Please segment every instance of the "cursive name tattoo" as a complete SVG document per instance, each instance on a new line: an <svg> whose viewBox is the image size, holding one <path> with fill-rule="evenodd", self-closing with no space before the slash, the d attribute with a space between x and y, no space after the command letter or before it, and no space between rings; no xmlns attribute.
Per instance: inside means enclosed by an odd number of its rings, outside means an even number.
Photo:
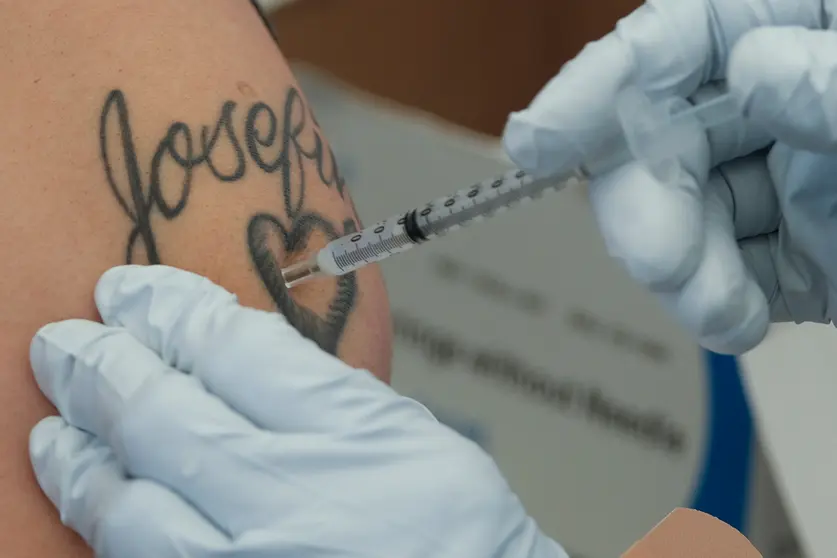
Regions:
<svg viewBox="0 0 837 558"><path fill-rule="evenodd" d="M201 172L217 182L232 185L254 172L274 176L285 206L277 213L259 213L251 216L243 234L255 272L278 309L298 331L332 354L336 354L340 340L357 298L357 282L354 273L336 278L336 288L323 315L298 304L286 289L280 273L282 259L303 253L314 234L332 240L358 229L357 217L332 151L324 141L316 121L297 88L289 87L279 113L266 103L256 101L242 111L235 101L223 102L213 123L196 129L178 120L170 125L144 166L136 145L126 93L116 88L108 93L101 111L99 131L100 155L108 185L120 208L131 223L124 255L126 263L164 264L165 258L156 233L161 219L172 222L187 212L195 178ZM306 205L306 194L311 186L333 189L347 204L349 217L336 224ZM236 129L244 129L240 137Z"/></svg>

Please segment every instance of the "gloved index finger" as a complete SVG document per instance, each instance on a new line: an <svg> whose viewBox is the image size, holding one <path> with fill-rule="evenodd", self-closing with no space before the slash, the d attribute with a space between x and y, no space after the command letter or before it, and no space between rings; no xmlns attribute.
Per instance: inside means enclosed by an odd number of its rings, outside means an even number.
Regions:
<svg viewBox="0 0 837 558"><path fill-rule="evenodd" d="M153 352L138 343L123 330L84 320L69 320L44 326L33 338L30 348L30 360L38 386L68 423L107 442L111 441L124 410L138 393L151 384L162 381L168 369Z"/></svg>
<svg viewBox="0 0 837 558"><path fill-rule="evenodd" d="M602 139L620 133L615 107L618 94L628 82L637 85L654 97L689 97L702 85L725 77L727 60L733 45L747 31L763 25L794 25L818 28L822 23L822 12L819 0L792 2L785 0L651 0L621 20L614 31L600 40L590 44L541 90L529 107L510 116L504 135L504 147L513 161L522 169L539 176L562 174L574 168L594 152L603 148Z"/></svg>
<svg viewBox="0 0 837 558"><path fill-rule="evenodd" d="M401 397L369 373L351 368L301 335L279 314L264 312L240 306L233 295L207 279L188 272L163 266L123 266L108 271L100 280L96 290L96 301L105 324L124 328L155 352L171 367L197 376L208 390L261 428L277 431L332 431L374 427L378 423L389 425L401 420L419 429L432 415L418 403Z"/></svg>

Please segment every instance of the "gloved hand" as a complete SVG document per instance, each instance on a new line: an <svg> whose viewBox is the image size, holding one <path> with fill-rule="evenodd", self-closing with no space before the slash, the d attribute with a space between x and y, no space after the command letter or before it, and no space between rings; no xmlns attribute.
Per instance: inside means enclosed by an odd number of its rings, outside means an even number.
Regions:
<svg viewBox="0 0 837 558"><path fill-rule="evenodd" d="M661 184L640 164L630 163L591 182L590 198L609 253L623 263L632 277L648 287L705 347L722 353L742 353L760 343L771 321L832 322L837 316L837 157L837 35L833 31L837 0L651 0L620 22L613 33L588 46L545 86L527 109L511 115L504 136L504 145L517 166L536 175L551 175L574 167L616 128L616 94L625 83L637 84L651 96L677 95L701 103L718 95L724 81L741 102L745 117L706 134L698 132L680 160L683 172L677 184Z"/></svg>
<svg viewBox="0 0 837 558"><path fill-rule="evenodd" d="M240 307L234 296L202 277L165 267L120 267L107 272L96 287L96 301L105 325L75 319L42 328L31 344L31 360L39 386L63 415L40 422L31 433L31 457L40 486L60 511L62 520L83 536L101 558L286 558L505 558L568 558L561 548L536 528L490 458L475 445L441 424L419 402L400 396L366 371L354 370L299 335L280 315Z"/></svg>

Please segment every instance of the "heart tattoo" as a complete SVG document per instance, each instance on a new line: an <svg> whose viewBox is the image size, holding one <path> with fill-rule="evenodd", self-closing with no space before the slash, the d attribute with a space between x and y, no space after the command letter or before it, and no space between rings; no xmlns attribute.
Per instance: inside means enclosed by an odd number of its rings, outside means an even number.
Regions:
<svg viewBox="0 0 837 558"><path fill-rule="evenodd" d="M278 309L299 332L316 342L322 349L336 355L337 345L351 310L354 306L357 290L355 274L344 275L336 278L336 292L331 298L324 317L320 317L310 309L297 304L292 299L281 276L281 266L275 246L279 247L285 254L299 252L304 248L315 229L320 229L329 241L339 236L333 225L317 214L310 213L299 216L294 222L291 229L287 230L275 216L267 214L258 214L251 219L248 229L248 245L255 267ZM353 220L346 219L343 234L354 232L358 229Z"/></svg>

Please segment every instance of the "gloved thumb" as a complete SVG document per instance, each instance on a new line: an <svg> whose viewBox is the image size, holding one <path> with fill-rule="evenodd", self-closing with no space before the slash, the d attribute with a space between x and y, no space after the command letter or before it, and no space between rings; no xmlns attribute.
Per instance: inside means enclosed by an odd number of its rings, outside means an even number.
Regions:
<svg viewBox="0 0 837 558"><path fill-rule="evenodd" d="M830 30L815 30L799 27L762 27L745 34L734 47L728 64L727 79L731 91L737 94L749 119L782 142L798 149L820 152L837 150L837 33Z"/></svg>

